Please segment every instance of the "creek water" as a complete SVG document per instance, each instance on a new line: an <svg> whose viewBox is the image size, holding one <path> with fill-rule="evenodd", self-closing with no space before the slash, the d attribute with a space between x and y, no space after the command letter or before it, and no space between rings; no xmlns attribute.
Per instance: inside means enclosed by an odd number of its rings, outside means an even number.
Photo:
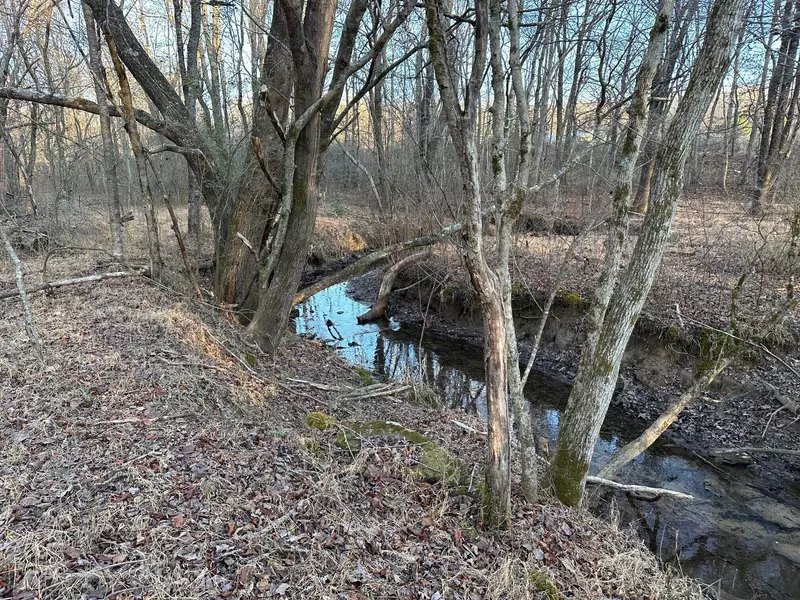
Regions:
<svg viewBox="0 0 800 600"><path fill-rule="evenodd" d="M656 444L621 472L617 480L672 489L694 495L693 502L666 498L651 503L597 489L591 490L593 507L598 512L608 511L613 502L623 524L631 524L655 554L665 562L677 565L683 572L710 584L710 597L736 599L800 600L800 490L740 468L712 464L681 448ZM346 283L326 289L300 305L295 324L297 333L330 343L345 360L386 378L419 381L433 388L449 407L469 411L485 419L482 349L475 345L425 332L418 328L391 320L359 325L356 318L369 307L348 296ZM557 435L560 417L570 390L570 383L533 371L525 390L538 434L548 437L552 445ZM594 452L593 467L604 464L618 448L641 432L618 415L609 413Z"/></svg>

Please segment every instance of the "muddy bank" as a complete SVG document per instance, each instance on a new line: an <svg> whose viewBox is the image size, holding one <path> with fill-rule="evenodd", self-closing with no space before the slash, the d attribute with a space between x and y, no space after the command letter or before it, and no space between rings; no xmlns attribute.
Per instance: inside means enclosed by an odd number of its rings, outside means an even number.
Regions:
<svg viewBox="0 0 800 600"><path fill-rule="evenodd" d="M775 360L766 355L758 364L736 364L723 373L703 397L687 408L678 420L662 435L661 443L674 445L713 463L710 450L714 448L757 447L800 449L800 423L792 423L795 417L785 410L773 415L779 405L764 388L761 379L777 385ZM612 411L629 420L632 427L642 431L690 384L695 361L690 343L675 336L669 328L658 331L650 322L635 332L624 358L617 391L612 402ZM388 313L399 322L423 326L427 331L478 346L482 345L482 329L479 316L467 296L455 290L433 289L427 284L416 285L408 278L395 284L401 290L392 295ZM567 383L572 380L579 362L584 301L574 294L561 294L550 314L535 367ZM780 496L785 489L800 486L800 466L797 459L763 454L742 461L739 467L764 479L771 492ZM515 318L523 363L527 361L529 345L542 316L535 302L520 294L524 300L515 304ZM374 297L382 275L378 272L351 281L349 291L357 301L370 302Z"/></svg>

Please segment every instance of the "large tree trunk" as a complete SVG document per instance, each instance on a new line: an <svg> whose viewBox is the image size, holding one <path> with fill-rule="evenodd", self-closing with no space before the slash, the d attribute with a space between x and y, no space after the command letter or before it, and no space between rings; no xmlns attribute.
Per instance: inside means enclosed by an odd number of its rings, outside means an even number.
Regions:
<svg viewBox="0 0 800 600"><path fill-rule="evenodd" d="M581 501L595 444L615 387L623 354L652 283L664 252L682 187L684 166L689 146L697 134L701 122L730 62L731 50L741 24L741 14L744 0L717 0L709 15L705 40L692 71L690 81L658 153L651 187L650 206L628 268L612 297L593 352L583 356L561 425L552 470L553 481L558 498L567 505L577 505Z"/></svg>
<svg viewBox="0 0 800 600"><path fill-rule="evenodd" d="M217 297L223 302L236 305L240 315L246 323L251 320L258 303L257 255L267 238L269 225L274 218L280 199L279 190L268 181L261 167L255 148L251 147L247 162L237 186L237 198L228 205L229 214L223 218L224 228L217 232L217 258L218 262L216 286ZM252 136L258 139L264 154L263 158L271 176L278 177L282 171L283 143L277 131L277 126L284 127L289 115L289 103L294 77L291 54L288 49L289 37L285 16L280 2L275 2L269 40L261 69L262 78L258 96L254 100ZM251 245L254 250L250 249L237 234L241 234Z"/></svg>
<svg viewBox="0 0 800 600"><path fill-rule="evenodd" d="M322 96L336 4L322 0L310 0L303 19L301 7L293 0L281 0L289 36L289 43L295 68L294 79L295 114L298 115L286 135L282 168L281 203L259 259L257 308L248 329L258 345L264 350L275 351L288 324L293 296L299 285L316 217L319 198L317 191L317 166L321 151L320 138L320 115L317 111L307 117L307 122L300 122L316 104ZM301 28L305 30L305 39L298 39L297 33Z"/></svg>

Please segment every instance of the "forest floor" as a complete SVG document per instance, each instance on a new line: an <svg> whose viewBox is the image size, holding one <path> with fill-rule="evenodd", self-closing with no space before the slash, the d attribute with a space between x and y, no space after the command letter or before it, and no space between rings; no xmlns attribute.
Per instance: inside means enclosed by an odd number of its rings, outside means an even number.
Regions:
<svg viewBox="0 0 800 600"><path fill-rule="evenodd" d="M456 419L480 430L481 424L462 413L426 408L387 397L355 400L343 396L367 383L331 351L319 344L290 336L275 356L264 356L243 341L243 330L211 307L138 278L70 287L32 296L33 319L44 344L44 361L38 359L27 336L18 299L1 300L0 337L0 597L23 599L301 598L552 599L551 582L562 598L686 599L703 595L697 583L664 571L634 535L583 511L564 508L547 501L532 506L515 497L512 530L503 533L482 530L477 493L419 481L408 475L420 450L402 439L383 436L365 439L358 454L335 447L336 430L318 431L305 425L312 410L356 421L390 419L425 434L458 457L474 482L481 479L484 438L452 423ZM54 275L91 273L95 258L80 253L54 261ZM27 256L28 286L38 282L42 257ZM14 288L10 264L0 261L0 290Z"/></svg>

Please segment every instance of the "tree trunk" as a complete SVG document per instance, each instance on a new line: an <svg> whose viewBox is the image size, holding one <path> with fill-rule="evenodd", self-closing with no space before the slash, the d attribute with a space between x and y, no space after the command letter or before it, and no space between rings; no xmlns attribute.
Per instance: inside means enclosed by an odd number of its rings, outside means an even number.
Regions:
<svg viewBox="0 0 800 600"><path fill-rule="evenodd" d="M129 139L137 170L138 182L145 214L147 233L147 244L150 263L150 276L156 281L160 281L163 264L160 251L160 244L158 226L153 200L147 174L146 159L134 113L133 99L125 68L120 58L115 41L108 30L104 29L108 48L120 86L120 97L124 116L125 128Z"/></svg>
<svg viewBox="0 0 800 600"><path fill-rule="evenodd" d="M753 192L750 213L755 216L761 215L772 192L776 176L782 165L788 138L795 125L787 118L794 115L790 101L795 72L800 67L796 66L798 49L800 45L800 3L795 0L786 0L781 21L781 41L777 60L770 79L761 132L758 156L756 185Z"/></svg>
<svg viewBox="0 0 800 600"><path fill-rule="evenodd" d="M565 504L574 506L580 503L595 444L614 390L623 354L652 283L664 252L682 187L684 166L688 149L730 62L731 50L741 24L741 14L744 0L717 0L709 15L704 43L694 65L688 86L657 155L650 195L651 203L629 265L625 274L612 296L593 351L582 359L561 425L552 470L553 481L558 498Z"/></svg>
<svg viewBox="0 0 800 600"><path fill-rule="evenodd" d="M86 4L82 4L83 15L87 30L89 63L99 112L100 127L102 144L102 162L104 174L103 185L109 212L109 223L111 235L111 254L118 260L122 260L124 255L123 236L117 168L118 158L118 151L112 135L111 120L109 114L104 78L100 61L100 46L95 24L90 7Z"/></svg>
<svg viewBox="0 0 800 600"><path fill-rule="evenodd" d="M488 422L488 450L485 470L486 488L483 507L485 521L489 527L506 527L510 520L510 452L507 387L507 346L502 291L498 277L489 267L485 257L481 214L480 161L477 143L477 120L479 92L487 54L488 18L488 0L476 0L474 56L462 111L452 73L455 61L446 42L444 16L447 12L441 0L425 0L429 39L429 49L451 138L458 158L467 223L463 232L465 245L464 258L471 282L480 303L484 327L484 356Z"/></svg>
<svg viewBox="0 0 800 600"><path fill-rule="evenodd" d="M689 0L681 5L675 16L673 31L666 54L659 67L654 78L653 89L650 98L650 106L646 136L647 142L641 152L641 172L634 204L635 210L640 213L646 213L649 205L652 179L656 156L659 148L661 132L671 100L674 73L678 70L681 56L690 27L700 4Z"/></svg>

